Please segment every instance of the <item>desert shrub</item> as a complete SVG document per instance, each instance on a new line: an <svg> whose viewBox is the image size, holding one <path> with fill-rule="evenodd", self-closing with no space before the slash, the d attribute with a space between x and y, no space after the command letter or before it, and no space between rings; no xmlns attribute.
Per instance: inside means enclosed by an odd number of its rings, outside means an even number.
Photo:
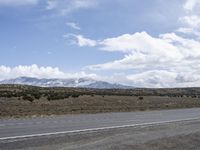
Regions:
<svg viewBox="0 0 200 150"><path fill-rule="evenodd" d="M193 98L198 98L198 96L194 95L190 96Z"/></svg>
<svg viewBox="0 0 200 150"><path fill-rule="evenodd" d="M24 95L23 98L23 100L27 100L31 102L35 101L34 100L34 98L33 97L28 95Z"/></svg>
<svg viewBox="0 0 200 150"><path fill-rule="evenodd" d="M145 98L141 96L137 99L142 100Z"/></svg>
<svg viewBox="0 0 200 150"><path fill-rule="evenodd" d="M58 100L68 98L71 96L70 94L62 92L50 92L52 93L45 94L45 95L49 101L52 100Z"/></svg>
<svg viewBox="0 0 200 150"><path fill-rule="evenodd" d="M73 98L77 98L81 95L77 94L72 94L71 97Z"/></svg>
<svg viewBox="0 0 200 150"><path fill-rule="evenodd" d="M51 99L51 97L48 96L47 99L49 102Z"/></svg>
<svg viewBox="0 0 200 150"><path fill-rule="evenodd" d="M37 94L39 95L35 95L33 96L37 99L40 99L41 97L41 95Z"/></svg>

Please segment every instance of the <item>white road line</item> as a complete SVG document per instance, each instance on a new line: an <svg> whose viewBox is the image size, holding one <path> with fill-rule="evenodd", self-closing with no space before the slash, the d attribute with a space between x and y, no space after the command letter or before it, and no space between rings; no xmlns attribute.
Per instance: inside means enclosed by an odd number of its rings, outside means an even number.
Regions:
<svg viewBox="0 0 200 150"><path fill-rule="evenodd" d="M0 138L0 140L9 140L18 139L27 138L36 137L47 136L54 135L65 134L76 133L83 132L96 131L110 129L124 128L129 127L146 126L157 125L161 124L177 122L186 121L196 120L200 119L198 116L198 118L196 117L197 118L181 119L166 121L155 122L147 123L134 124L126 125L117 126L105 127L99 128L83 129L79 130L65 131L58 132L46 133L37 134L25 135L20 136L4 137Z"/></svg>

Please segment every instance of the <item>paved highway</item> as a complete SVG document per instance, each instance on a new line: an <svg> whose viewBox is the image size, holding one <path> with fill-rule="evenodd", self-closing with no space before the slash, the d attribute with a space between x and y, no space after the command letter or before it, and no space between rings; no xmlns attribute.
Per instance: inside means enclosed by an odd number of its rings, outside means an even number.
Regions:
<svg viewBox="0 0 200 150"><path fill-rule="evenodd" d="M0 120L0 141L5 140L17 139L22 138L48 136L61 134L81 132L85 131L100 130L106 129L136 126L143 125L160 124L168 122L182 121L196 119L200 118L200 108L194 108L192 109L179 109L173 110L151 111L138 112L118 113L114 113L92 114L70 115L62 116L56 116L40 118L20 119L8 119Z"/></svg>

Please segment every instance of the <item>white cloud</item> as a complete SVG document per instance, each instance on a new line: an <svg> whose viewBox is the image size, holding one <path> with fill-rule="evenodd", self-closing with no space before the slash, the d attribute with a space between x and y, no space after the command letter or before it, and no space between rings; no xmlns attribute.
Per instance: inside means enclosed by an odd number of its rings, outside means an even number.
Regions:
<svg viewBox="0 0 200 150"><path fill-rule="evenodd" d="M101 46L102 44L102 49L108 51L119 51L127 53L132 53L130 54L138 53L138 52L145 55L148 55L153 54L151 55L157 54L155 55L159 54L160 56L173 58L177 58L177 59L181 57L181 55L176 47L173 46L164 40L163 39L151 37L150 35L145 32L140 32L142 33L129 34L125 34L115 38L111 38L103 40L100 44ZM165 49L167 50L162 50Z"/></svg>
<svg viewBox="0 0 200 150"><path fill-rule="evenodd" d="M200 81L200 76L198 73L200 72L190 72L184 71L180 72L176 71L156 70L153 70L149 71L145 71L141 73L129 75L126 76L128 83L134 85L137 87L148 87L153 88L151 87L161 88L166 87L170 88L175 87L199 87Z"/></svg>
<svg viewBox="0 0 200 150"><path fill-rule="evenodd" d="M57 5L58 2L55 0L48 0L47 3L46 9L48 10L55 9Z"/></svg>
<svg viewBox="0 0 200 150"><path fill-rule="evenodd" d="M187 28L181 27L183 28L179 28L175 31L177 32L186 34L193 35L199 37L200 37L200 32L192 28Z"/></svg>
<svg viewBox="0 0 200 150"><path fill-rule="evenodd" d="M7 6L17 6L32 5L36 5L38 2L38 0L0 0L0 5Z"/></svg>
<svg viewBox="0 0 200 150"><path fill-rule="evenodd" d="M178 43L182 42L183 39L179 39L179 37L174 34L170 34L162 35L162 37L158 38L151 37L150 35L145 32L141 32L141 33L130 34L126 34L118 37L107 39L104 40L98 43L101 47L101 49L105 50L106 51L119 51L125 53L125 54L124 58L120 60L116 60L112 62L108 62L108 63L89 66L89 69L93 70L97 70L101 69L105 70L112 69L144 69L162 67L164 68L166 66L163 64L168 64L174 65L174 63L178 63L183 59L185 54L180 51L180 47L171 43L172 38ZM186 51L187 55L191 57L192 54Z"/></svg>
<svg viewBox="0 0 200 150"><path fill-rule="evenodd" d="M108 76L97 76L97 78L95 79L106 81L113 83L119 83L136 87L140 87L157 88L161 88L165 87L169 88L178 87L199 87L200 81L200 74L199 76L200 71L193 71L189 67L183 71L177 70L179 71L173 70L153 70L141 71L143 72L129 74L124 72L122 73L113 73L112 75Z"/></svg>
<svg viewBox="0 0 200 150"><path fill-rule="evenodd" d="M12 68L7 66L0 66L0 80L25 76L29 77L44 78L74 78L85 77L89 77L93 78L97 76L94 74L86 74L85 72L73 73L66 73L62 71L58 68L56 67L54 68L49 66L47 67L40 67L34 64L33 65L27 66L21 66L23 65L17 66Z"/></svg>
<svg viewBox="0 0 200 150"><path fill-rule="evenodd" d="M165 40L178 49L179 51L183 56L182 60L185 60L189 58L194 60L190 60L192 61L199 58L200 56L200 50L199 52L200 46L200 42L193 39L189 39L185 38L179 36L174 33L170 33L172 34L165 34L161 35L161 38Z"/></svg>
<svg viewBox="0 0 200 150"><path fill-rule="evenodd" d="M113 69L111 70L132 69L145 69L170 68L176 66L182 65L186 65L188 63L193 63L200 58L200 42L193 39L189 39L179 36L174 33L163 34L158 37L153 37L145 32L130 34L125 34L118 37L111 38L105 39L101 41L97 41L85 38L81 35L73 35L77 41L75 43L80 46L89 46L93 47L95 46L99 46L101 50L112 52L116 51L124 53L124 59L117 60L103 64L92 65L87 68L94 70L106 70Z"/></svg>
<svg viewBox="0 0 200 150"><path fill-rule="evenodd" d="M183 7L186 11L187 15L183 16L179 18L179 22L181 22L183 26L178 28L176 31L177 32L185 34L186 36L190 35L188 36L196 36L197 40L198 39L200 38L200 33L199 29L200 25L200 17L198 16L199 12L200 1L198 0L186 0L186 2L185 2ZM196 8L198 9L193 9Z"/></svg>
<svg viewBox="0 0 200 150"><path fill-rule="evenodd" d="M93 47L97 45L97 41L86 38L85 37L81 35L71 34L68 34L64 35L64 37L65 38L71 42L72 44L76 44L81 47L86 46Z"/></svg>
<svg viewBox="0 0 200 150"><path fill-rule="evenodd" d="M188 11L192 11L197 4L200 4L200 1L198 0L186 0L186 3L185 1L183 8L184 6L184 9Z"/></svg>
<svg viewBox="0 0 200 150"><path fill-rule="evenodd" d="M180 19L181 22L189 26L194 28L198 28L200 25L200 17L195 15L190 15L192 16L185 16L181 18Z"/></svg>
<svg viewBox="0 0 200 150"><path fill-rule="evenodd" d="M133 83L131 84L141 87L154 87L158 88L165 87L174 87L175 80L177 76L177 74L173 72L160 70L150 70L152 71L148 71L132 75L128 75L127 78L128 79Z"/></svg>
<svg viewBox="0 0 200 150"><path fill-rule="evenodd" d="M78 26L79 25L73 22L67 22L66 25L71 28L76 30L80 30L82 29Z"/></svg>
<svg viewBox="0 0 200 150"><path fill-rule="evenodd" d="M47 3L46 9L50 10L54 10L58 12L58 14L63 15L64 15L71 12L81 9L85 9L89 8L94 7L97 5L97 1L95 0L48 0Z"/></svg>
<svg viewBox="0 0 200 150"><path fill-rule="evenodd" d="M76 36L77 40L77 44L82 47L85 46L90 46L91 47L96 46L96 42L97 41L93 40L83 37L82 35L78 35Z"/></svg>

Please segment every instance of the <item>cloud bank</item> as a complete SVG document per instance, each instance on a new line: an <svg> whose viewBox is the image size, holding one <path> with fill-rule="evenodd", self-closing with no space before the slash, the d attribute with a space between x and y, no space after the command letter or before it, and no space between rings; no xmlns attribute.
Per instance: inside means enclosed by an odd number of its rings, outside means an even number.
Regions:
<svg viewBox="0 0 200 150"><path fill-rule="evenodd" d="M28 77L45 78L74 78L89 77L93 78L97 76L94 74L86 74L85 72L73 73L66 73L62 71L58 68L56 67L54 68L49 66L45 67L39 67L38 65L34 64L33 65L27 66L21 66L23 65L17 66L12 68L7 66L0 66L0 80L8 79L13 78L21 77L25 76Z"/></svg>

